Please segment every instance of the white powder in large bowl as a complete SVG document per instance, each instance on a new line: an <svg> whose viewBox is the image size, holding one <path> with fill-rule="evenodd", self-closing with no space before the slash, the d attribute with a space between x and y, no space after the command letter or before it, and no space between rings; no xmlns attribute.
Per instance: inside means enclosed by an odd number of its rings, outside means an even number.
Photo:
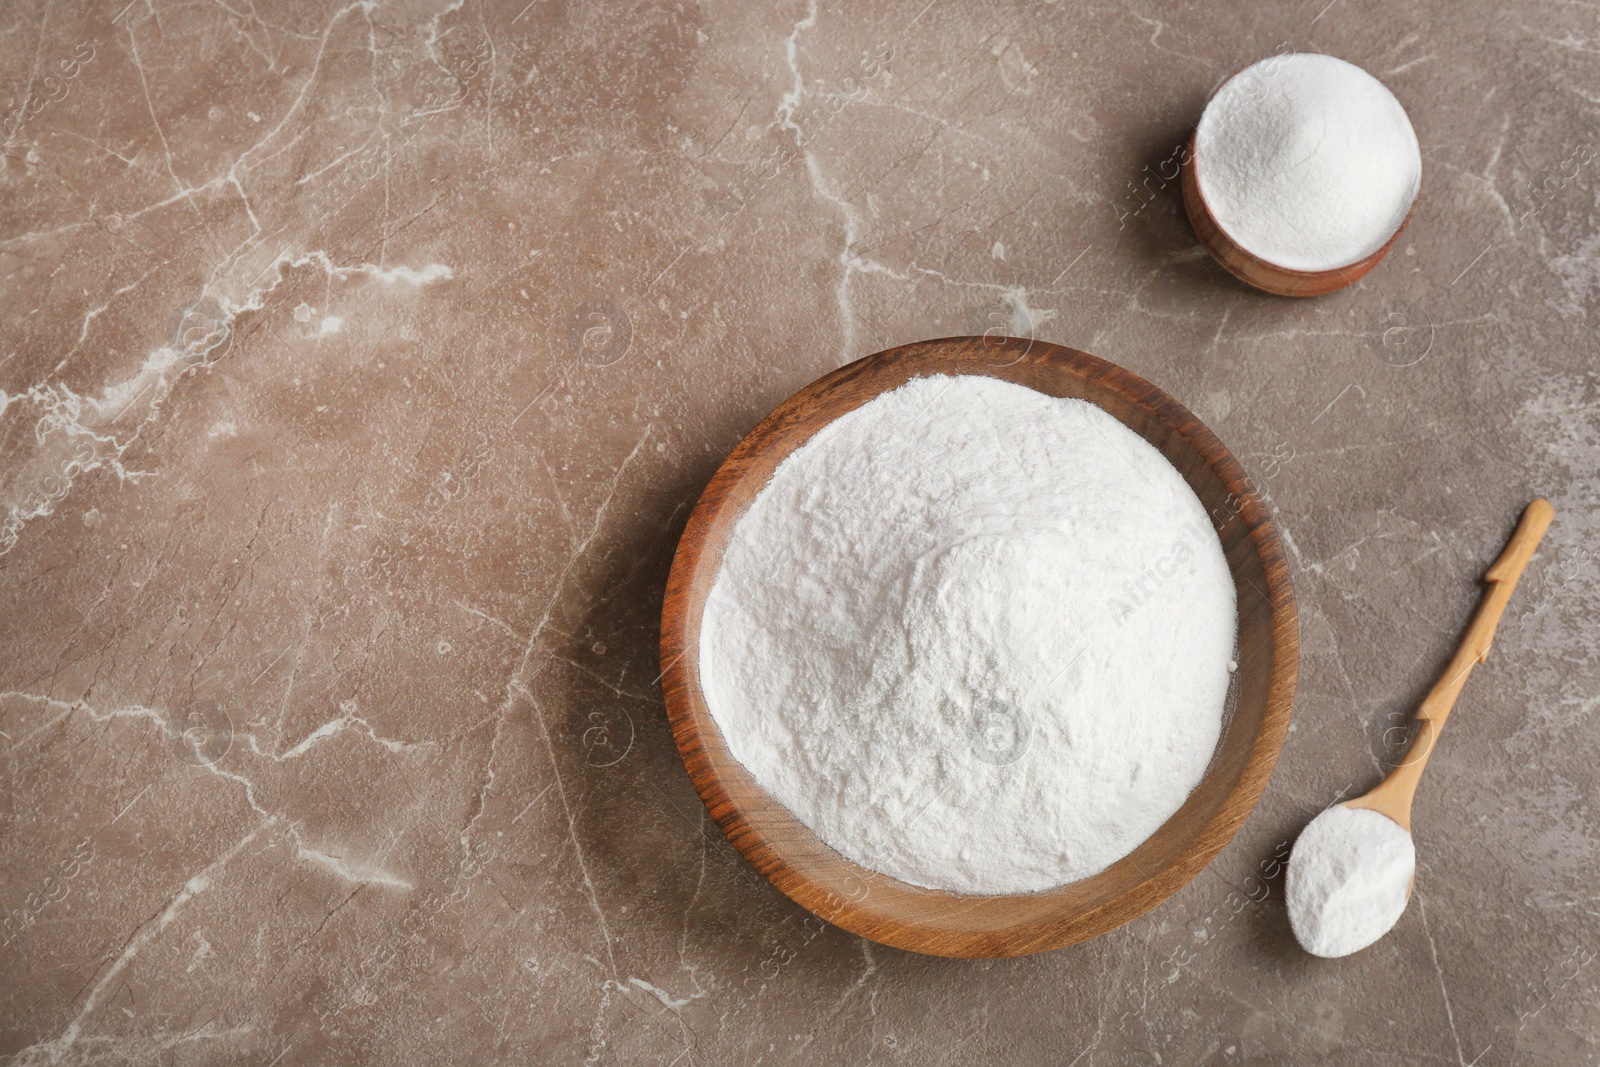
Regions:
<svg viewBox="0 0 1600 1067"><path fill-rule="evenodd" d="M1298 940L1309 953L1325 957L1343 957L1373 944L1393 927L1406 908L1415 871L1415 848L1410 832L1379 812L1336 805L1319 814L1300 835L1291 854L1285 878L1285 895L1291 924Z"/></svg>
<svg viewBox="0 0 1600 1067"><path fill-rule="evenodd" d="M1227 81L1208 104L1196 129L1194 166L1199 189L1219 226L1242 248L1277 266L1304 271L1324 271L1351 265L1378 251L1403 224L1420 185L1421 157L1416 135L1401 104L1380 81L1348 62L1321 54L1269 56Z"/></svg>
<svg viewBox="0 0 1600 1067"><path fill-rule="evenodd" d="M920 886L974 895L1038 891L1093 875L1131 852L1176 811L1203 776L1220 736L1236 630L1235 589L1221 547L1199 498L1154 447L1098 407L983 376L916 378L833 422L787 458L737 522L703 613L699 678L710 711L735 756L767 790L836 851L867 867Z"/></svg>

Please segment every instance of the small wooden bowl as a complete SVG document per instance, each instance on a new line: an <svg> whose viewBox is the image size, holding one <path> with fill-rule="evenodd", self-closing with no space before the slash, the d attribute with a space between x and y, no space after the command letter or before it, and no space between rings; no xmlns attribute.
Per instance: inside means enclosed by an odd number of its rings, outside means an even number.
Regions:
<svg viewBox="0 0 1600 1067"><path fill-rule="evenodd" d="M661 648L665 700L676 743L694 786L716 822L742 854L791 899L850 932L896 947L936 955L968 957L1016 956L1066 946L1107 932L1152 908L1193 878L1230 840L1262 794L1287 733L1297 675L1297 617L1283 549L1268 511L1234 457L1194 415L1147 381L1096 357L1057 345L1013 338L957 337L912 344L872 355L824 376L785 401L738 444L704 490L678 545L663 605ZM1238 609L1238 668L1219 745L1199 785L1176 814L1130 855L1090 878L1038 893L1004 896L967 896L916 887L858 865L835 852L762 788L732 755L705 703L699 680L699 641L703 610L735 523L783 460L827 423L920 375L986 374L1052 395L1093 401L1153 444L1177 468L1210 512L1235 580Z"/></svg>
<svg viewBox="0 0 1600 1067"><path fill-rule="evenodd" d="M1384 245L1368 256L1347 266L1324 271L1303 271L1280 266L1251 253L1235 242L1221 227L1199 187L1196 135L1190 137L1187 159L1183 162L1181 183L1184 206L1192 226L1202 245L1225 270L1248 285L1275 295L1294 297L1318 296L1339 290L1356 282L1383 260L1405 229L1415 211L1420 189L1414 197L1406 216Z"/></svg>

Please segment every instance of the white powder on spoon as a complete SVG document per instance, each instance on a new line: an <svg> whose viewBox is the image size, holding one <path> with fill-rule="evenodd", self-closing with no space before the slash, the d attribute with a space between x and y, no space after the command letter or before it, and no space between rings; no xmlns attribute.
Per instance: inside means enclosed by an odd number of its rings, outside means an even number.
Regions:
<svg viewBox="0 0 1600 1067"><path fill-rule="evenodd" d="M1300 835L1291 854L1285 878L1285 893L1291 925L1298 940L1309 953L1325 957L1343 957L1373 944L1394 926L1407 906L1415 868L1415 845L1408 831L1380 812L1334 805L1317 816Z"/></svg>
<svg viewBox="0 0 1600 1067"><path fill-rule="evenodd" d="M838 852L867 867L920 886L972 894L1028 893L1088 877L1131 852L1179 808L1203 775L1220 735L1236 628L1235 593L1229 569L1202 504L1180 475L1151 445L1099 408L980 375L915 379L834 421L786 459L737 523L705 607L700 640L700 682L711 713L735 756L769 792Z"/></svg>
<svg viewBox="0 0 1600 1067"><path fill-rule="evenodd" d="M1199 188L1216 222L1239 246L1273 264L1295 270L1320 271L1349 266L1378 251L1402 225L1420 186L1421 156L1415 133L1402 106L1384 85L1355 65L1327 55L1289 54L1264 59L1229 80L1209 102L1196 129L1195 172Z"/></svg>

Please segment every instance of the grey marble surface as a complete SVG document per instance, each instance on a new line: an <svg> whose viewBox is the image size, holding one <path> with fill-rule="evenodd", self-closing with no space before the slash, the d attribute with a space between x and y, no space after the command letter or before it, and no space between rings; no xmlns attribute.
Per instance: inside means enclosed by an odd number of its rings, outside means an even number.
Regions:
<svg viewBox="0 0 1600 1067"><path fill-rule="evenodd" d="M1585 3L1204 5L576 3L17 0L0 10L0 338L0 1056L35 1063L1138 1064L1585 1064L1600 1059L1596 806L1596 337L1600 300L1600 13ZM1219 860L1171 900L1119 931L1070 950L1000 963L921 958L814 926L738 858L703 812L672 747L656 681L656 617L671 551L697 493L738 438L785 395L839 364L900 342L997 327L1086 349L1149 377L1207 419L1269 496L1290 546L1305 650L1293 731L1263 802ZM1351 290L1309 302L1267 298L1236 285L1199 250L1164 171L1211 89L1236 69L1282 48L1332 52L1383 78L1410 111L1425 153L1421 206L1391 258ZM1274 878L1263 901L1237 906L1251 878L1326 803L1375 783L1475 602L1477 580L1528 499L1543 493L1559 512L1486 664L1473 677L1417 799L1418 892L1393 935L1357 957L1322 962L1294 947Z"/></svg>

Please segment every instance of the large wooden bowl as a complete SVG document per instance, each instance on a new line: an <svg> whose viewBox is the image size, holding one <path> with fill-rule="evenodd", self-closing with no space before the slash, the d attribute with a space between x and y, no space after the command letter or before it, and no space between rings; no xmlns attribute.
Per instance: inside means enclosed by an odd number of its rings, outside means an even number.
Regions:
<svg viewBox="0 0 1600 1067"><path fill-rule="evenodd" d="M963 337L917 343L872 355L824 376L785 401L740 442L706 487L679 543L664 602L661 647L665 699L672 729L690 778L714 820L740 852L791 899L845 930L889 945L930 954L970 957L1014 956L1066 946L1109 931L1151 909L1195 876L1233 836L1263 792L1287 732L1297 675L1297 618L1283 549L1269 513L1235 458L1195 416L1148 381L1094 356L1052 344L1011 338ZM1238 609L1238 666L1225 725L1211 764L1190 798L1149 840L1100 874L1050 890L1024 895L970 896L922 889L863 867L835 852L762 788L732 755L705 703L699 680L702 611L736 521L785 458L827 423L915 377L937 373L991 375L1054 396L1083 398L1100 406L1153 444L1180 472L1210 512L1234 577Z"/></svg>

